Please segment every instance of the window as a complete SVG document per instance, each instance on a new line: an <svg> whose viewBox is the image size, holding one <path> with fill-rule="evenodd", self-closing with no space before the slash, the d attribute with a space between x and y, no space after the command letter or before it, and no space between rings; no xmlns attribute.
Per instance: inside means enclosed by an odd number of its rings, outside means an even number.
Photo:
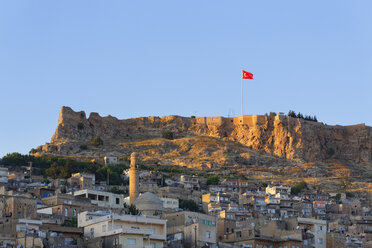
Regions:
<svg viewBox="0 0 372 248"><path fill-rule="evenodd" d="M115 246L119 244L118 239L119 238L114 238L113 243L114 247Z"/></svg>
<svg viewBox="0 0 372 248"><path fill-rule="evenodd" d="M102 228L102 232L106 232L106 225L103 225Z"/></svg>
<svg viewBox="0 0 372 248"><path fill-rule="evenodd" d="M153 242L150 243L151 248L156 248L156 244Z"/></svg>
<svg viewBox="0 0 372 248"><path fill-rule="evenodd" d="M77 213L76 209L74 209L73 212L73 216L76 217Z"/></svg>
<svg viewBox="0 0 372 248"><path fill-rule="evenodd" d="M322 238L318 238L318 244L323 244L323 239Z"/></svg>
<svg viewBox="0 0 372 248"><path fill-rule="evenodd" d="M92 237L94 236L94 228L91 228L90 231L91 238Z"/></svg>
<svg viewBox="0 0 372 248"><path fill-rule="evenodd" d="M130 238L127 239L128 245L136 245L136 239Z"/></svg>
<svg viewBox="0 0 372 248"><path fill-rule="evenodd" d="M210 239L211 236L209 231L207 231L206 234L206 238L209 239Z"/></svg>
<svg viewBox="0 0 372 248"><path fill-rule="evenodd" d="M57 210L57 215L61 215L61 209L59 207Z"/></svg>
<svg viewBox="0 0 372 248"><path fill-rule="evenodd" d="M318 231L322 231L322 226L318 226Z"/></svg>
<svg viewBox="0 0 372 248"><path fill-rule="evenodd" d="M68 214L68 209L66 208L64 209L65 211L64 210L65 214L64 214L67 218Z"/></svg>
<svg viewBox="0 0 372 248"><path fill-rule="evenodd" d="M120 204L119 198L116 198L116 204Z"/></svg>

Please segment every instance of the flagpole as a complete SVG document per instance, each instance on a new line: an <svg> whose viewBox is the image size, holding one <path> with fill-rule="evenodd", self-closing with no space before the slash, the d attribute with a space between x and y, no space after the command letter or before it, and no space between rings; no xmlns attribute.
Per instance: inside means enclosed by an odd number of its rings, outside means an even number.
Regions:
<svg viewBox="0 0 372 248"><path fill-rule="evenodd" d="M243 76L241 79L241 114L243 117Z"/></svg>

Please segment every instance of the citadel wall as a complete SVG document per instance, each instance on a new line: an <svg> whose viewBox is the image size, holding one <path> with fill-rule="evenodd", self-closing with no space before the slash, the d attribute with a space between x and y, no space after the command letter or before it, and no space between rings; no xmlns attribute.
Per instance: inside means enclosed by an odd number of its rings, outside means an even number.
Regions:
<svg viewBox="0 0 372 248"><path fill-rule="evenodd" d="M233 118L225 117L196 117L196 123L198 124L213 125L219 126L224 125L228 125L228 126L233 124L236 125L244 125L253 126L261 124L264 124L267 120L267 116L263 115L242 115L244 116L232 117Z"/></svg>

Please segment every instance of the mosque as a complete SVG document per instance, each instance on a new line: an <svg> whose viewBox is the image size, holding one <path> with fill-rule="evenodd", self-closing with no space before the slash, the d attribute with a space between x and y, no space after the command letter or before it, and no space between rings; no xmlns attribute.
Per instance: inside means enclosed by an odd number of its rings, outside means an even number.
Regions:
<svg viewBox="0 0 372 248"><path fill-rule="evenodd" d="M130 205L135 205L137 209L141 212L142 215L155 217L158 216L160 217L163 211L163 204L159 197L154 194L150 192L146 192L142 194L139 194L139 166L137 162L136 163L137 156L135 152L133 152L130 158L131 164L130 162L129 177L129 197L125 198L124 202Z"/></svg>

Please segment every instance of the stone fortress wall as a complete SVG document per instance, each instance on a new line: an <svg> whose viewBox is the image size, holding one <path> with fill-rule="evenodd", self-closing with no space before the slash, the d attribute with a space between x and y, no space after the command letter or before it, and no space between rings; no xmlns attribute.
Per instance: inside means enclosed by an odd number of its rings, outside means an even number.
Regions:
<svg viewBox="0 0 372 248"><path fill-rule="evenodd" d="M243 116L233 117L223 117L219 116L215 117L196 117L196 123L198 124L213 125L219 126L226 125L224 126L235 125L247 125L251 127L264 124L272 117L264 115L241 115Z"/></svg>

